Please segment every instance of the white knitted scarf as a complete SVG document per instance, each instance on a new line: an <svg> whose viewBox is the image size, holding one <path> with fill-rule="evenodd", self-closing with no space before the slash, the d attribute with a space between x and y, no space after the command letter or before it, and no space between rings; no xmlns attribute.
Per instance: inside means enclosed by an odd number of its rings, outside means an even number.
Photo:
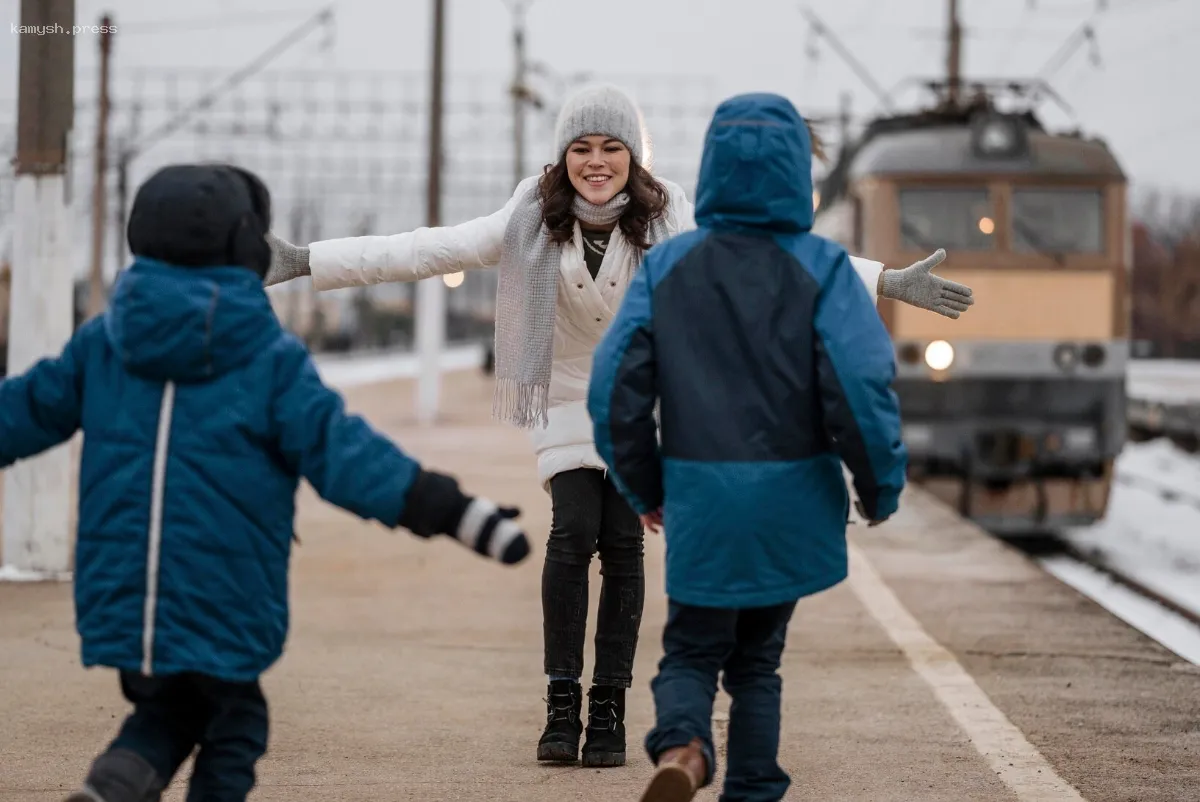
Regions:
<svg viewBox="0 0 1200 802"><path fill-rule="evenodd" d="M549 390L553 360L553 346L562 245L551 238L545 227L538 190L535 185L520 199L506 226L498 275L495 346L496 376L492 416L530 430L537 424L548 426ZM618 221L630 199L623 191L603 205L597 206L576 195L572 212L578 221L592 225L608 225ZM646 235L652 245L667 238L666 214L653 220ZM641 253L631 248L634 258L640 263Z"/></svg>

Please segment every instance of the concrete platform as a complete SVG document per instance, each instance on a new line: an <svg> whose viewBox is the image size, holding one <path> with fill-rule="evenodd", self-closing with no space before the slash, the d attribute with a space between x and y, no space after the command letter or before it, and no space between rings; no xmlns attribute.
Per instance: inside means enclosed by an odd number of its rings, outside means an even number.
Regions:
<svg viewBox="0 0 1200 802"><path fill-rule="evenodd" d="M802 603L796 615L784 664L785 728L782 762L794 780L788 800L933 801L993 800L1181 802L1200 799L1200 669L1181 661L1008 549L994 542L919 491L913 491L894 520L876 530L855 526L852 581ZM653 715L648 685L655 671L664 616L661 539L651 534L647 544L647 606L629 710L630 766L620 769L547 768L533 758L544 715L541 667L540 546L527 564L509 571L484 561L448 541L428 543L361 522L320 502L305 489L294 561L292 634L287 654L264 680L273 715L270 755L262 762L256 801L505 800L636 800L651 769L639 745ZM126 711L112 671L80 669L68 586L45 584L1 584L0 609L0 802L53 802L79 781ZM412 390L403 382L352 389L349 402L430 465L457 472L469 488L525 506L527 528L540 540L549 527L549 499L538 486L526 435L490 421L490 382L472 372L454 376L446 384L447 420L437 429L419 430L410 416ZM184 800L179 779L164 799Z"/></svg>

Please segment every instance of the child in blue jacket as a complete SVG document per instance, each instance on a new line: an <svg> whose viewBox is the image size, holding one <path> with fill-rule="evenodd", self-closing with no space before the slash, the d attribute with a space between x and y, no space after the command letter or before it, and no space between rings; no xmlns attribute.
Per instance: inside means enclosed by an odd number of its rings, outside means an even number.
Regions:
<svg viewBox="0 0 1200 802"><path fill-rule="evenodd" d="M696 230L661 243L648 253L595 357L588 398L596 443L619 488L647 525L664 527L669 615L663 637L665 655L652 685L658 719L645 744L658 769L643 802L685 802L711 781L716 766L709 723L719 674L732 698L724 802L774 802L783 798L791 782L778 763L781 691L779 667L789 621L799 599L831 587L847 577L846 524L850 505L841 463L850 468L861 514L875 524L895 513L907 470L897 400L890 387L896 369L891 341L844 248L809 233L814 219L810 133L791 103L775 94L732 97L718 108L707 135L697 189ZM653 411L660 404L661 442Z"/></svg>
<svg viewBox="0 0 1200 802"><path fill-rule="evenodd" d="M157 799L181 765L198 746L188 802L241 802L255 785L255 765L267 749L268 711L258 679L282 654L288 627L288 571L298 480L305 477L324 499L355 514L426 537L444 533L503 563L517 563L530 551L526 537L512 520L520 512L462 494L453 478L426 470L359 417L346 413L340 395L324 386L304 345L281 327L261 282L271 258L265 235L270 225L270 195L256 176L235 167L185 164L162 169L139 188L127 232L135 262L118 280L108 312L80 327L62 353L0 383L0 469L57 445L84 430L74 588L83 665L116 668L124 695L135 707L109 748L95 760L83 788L69 797L70 802L150 802Z"/></svg>

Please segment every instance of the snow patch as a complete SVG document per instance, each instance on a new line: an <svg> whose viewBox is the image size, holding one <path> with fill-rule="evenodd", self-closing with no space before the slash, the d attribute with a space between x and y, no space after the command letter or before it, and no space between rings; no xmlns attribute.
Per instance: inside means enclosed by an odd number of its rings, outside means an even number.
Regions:
<svg viewBox="0 0 1200 802"><path fill-rule="evenodd" d="M1121 584L1106 574L1086 564L1067 557L1053 557L1040 560L1042 567L1057 578L1095 601L1111 613L1181 657L1196 665L1200 665L1200 628L1187 619Z"/></svg>
<svg viewBox="0 0 1200 802"><path fill-rule="evenodd" d="M71 572L58 573L30 571L11 566L0 566L0 582L24 582L69 581L73 578Z"/></svg>
<svg viewBox="0 0 1200 802"><path fill-rule="evenodd" d="M1129 444L1117 461L1115 481L1106 518L1093 526L1064 531L1063 536L1083 553L1094 555L1114 570L1152 589L1184 608L1200 612L1200 459L1180 450L1166 440ZM1163 491L1176 494L1173 498L1164 498Z"/></svg>
<svg viewBox="0 0 1200 802"><path fill-rule="evenodd" d="M1176 360L1131 360L1127 372L1127 393L1131 398L1175 404L1200 403L1200 361Z"/></svg>
<svg viewBox="0 0 1200 802"><path fill-rule="evenodd" d="M398 379L416 378L420 371L420 355L409 351L403 351L350 356L323 357L315 360L318 371L325 382L340 389ZM441 354L440 365L442 372L448 372L477 368L483 364L484 348L479 345L448 348Z"/></svg>

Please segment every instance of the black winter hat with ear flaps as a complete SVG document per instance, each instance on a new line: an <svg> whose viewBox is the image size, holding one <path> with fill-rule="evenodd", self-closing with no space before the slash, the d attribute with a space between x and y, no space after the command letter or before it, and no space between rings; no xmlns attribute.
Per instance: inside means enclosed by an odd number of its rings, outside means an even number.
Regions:
<svg viewBox="0 0 1200 802"><path fill-rule="evenodd" d="M182 267L243 266L264 277L269 267L271 254L265 238L271 223L270 197L267 188L257 176L241 167L215 165L174 165L159 169L140 187L133 203L127 230L128 245L134 255L158 260Z"/></svg>

